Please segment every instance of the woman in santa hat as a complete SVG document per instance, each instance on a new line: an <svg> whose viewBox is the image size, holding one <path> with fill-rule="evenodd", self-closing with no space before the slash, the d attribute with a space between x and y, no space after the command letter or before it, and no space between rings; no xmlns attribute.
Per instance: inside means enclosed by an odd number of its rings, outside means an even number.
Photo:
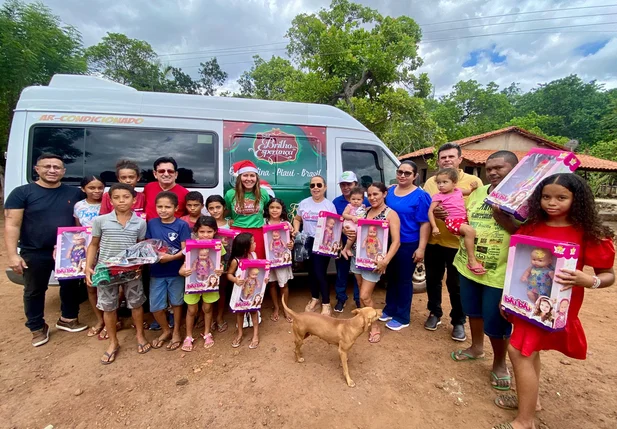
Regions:
<svg viewBox="0 0 617 429"><path fill-rule="evenodd" d="M260 182L257 168L253 162L247 160L243 161L239 161L233 164L233 172L236 177L236 181L235 188L229 190L225 195L225 201L227 206L230 211L233 222L232 229L242 232L250 233L253 237L256 244L256 252L259 259L265 259L265 252L262 228L264 224L263 212L265 204L269 201L270 197L260 186Z"/></svg>

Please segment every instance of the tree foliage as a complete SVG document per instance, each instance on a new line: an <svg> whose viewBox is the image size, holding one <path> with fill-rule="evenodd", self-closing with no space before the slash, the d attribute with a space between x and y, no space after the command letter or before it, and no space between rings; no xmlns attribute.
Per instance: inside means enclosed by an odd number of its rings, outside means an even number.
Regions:
<svg viewBox="0 0 617 429"><path fill-rule="evenodd" d="M199 73L200 77L199 81L200 89L202 94L211 96L215 95L216 89L222 85L226 81L228 74L221 69L216 58L200 63Z"/></svg>
<svg viewBox="0 0 617 429"><path fill-rule="evenodd" d="M3 150L6 146L12 114L22 89L28 86L48 84L53 75L58 73L81 74L86 73L86 63L83 56L83 49L80 33L73 27L63 24L58 17L54 16L49 8L41 3L24 3L20 1L10 0L0 7L0 145Z"/></svg>

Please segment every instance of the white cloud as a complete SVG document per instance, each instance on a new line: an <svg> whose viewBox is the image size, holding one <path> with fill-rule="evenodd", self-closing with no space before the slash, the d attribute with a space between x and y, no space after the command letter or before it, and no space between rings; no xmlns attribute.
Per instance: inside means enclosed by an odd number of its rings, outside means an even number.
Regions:
<svg viewBox="0 0 617 429"><path fill-rule="evenodd" d="M617 32L611 32L617 25L590 25L617 21L617 7L599 8L605 0L434 0L423 2L392 0L358 0L385 15L408 15L423 25L423 39L419 52L425 62L419 71L428 73L438 95L447 93L456 82L463 79L474 79L484 84L494 80L502 87L518 81L526 91L538 84L576 73L585 80L598 80L610 88L617 87ZM312 13L329 4L329 0L226 0L167 2L134 0L111 4L103 0L46 0L46 4L65 22L79 29L87 46L96 43L108 32L122 32L131 37L148 41L158 53L188 53L183 55L163 56L160 60L182 68L191 75L196 75L199 63L215 55L233 80L251 66L254 53L268 58L272 55L285 55L285 34L297 13ZM477 63L470 67L462 67L472 51L487 50L507 58L497 65L485 54L479 54ZM603 40L610 40L605 46L593 55L584 56L577 48L582 45ZM569 28L542 30L536 33L503 34L523 30L568 26L578 26ZM462 21L463 19L544 10L544 12ZM550 12L546 10L588 6L584 9ZM551 20L525 22L546 17ZM233 88L236 84L230 81L225 87ZM444 24L430 25L445 21L459 21ZM587 17L558 19L583 15ZM495 23L509 24L486 26Z"/></svg>

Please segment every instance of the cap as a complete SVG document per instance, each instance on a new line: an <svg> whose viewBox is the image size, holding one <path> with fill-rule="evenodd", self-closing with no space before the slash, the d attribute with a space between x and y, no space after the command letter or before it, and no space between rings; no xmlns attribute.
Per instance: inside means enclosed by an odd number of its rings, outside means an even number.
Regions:
<svg viewBox="0 0 617 429"><path fill-rule="evenodd" d="M359 182L355 173L351 171L344 171L341 175L339 180L338 183L348 183Z"/></svg>

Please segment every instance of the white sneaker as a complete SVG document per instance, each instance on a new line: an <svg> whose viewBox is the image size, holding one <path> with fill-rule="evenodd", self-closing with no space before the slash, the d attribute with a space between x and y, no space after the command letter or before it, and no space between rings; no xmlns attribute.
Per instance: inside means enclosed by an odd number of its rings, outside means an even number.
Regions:
<svg viewBox="0 0 617 429"><path fill-rule="evenodd" d="M321 313L322 315L331 316L332 314L332 308L330 304L322 304L322 308Z"/></svg>
<svg viewBox="0 0 617 429"><path fill-rule="evenodd" d="M305 312L312 312L316 309L320 302L320 300L315 298L311 298L311 299L308 303L305 308Z"/></svg>

